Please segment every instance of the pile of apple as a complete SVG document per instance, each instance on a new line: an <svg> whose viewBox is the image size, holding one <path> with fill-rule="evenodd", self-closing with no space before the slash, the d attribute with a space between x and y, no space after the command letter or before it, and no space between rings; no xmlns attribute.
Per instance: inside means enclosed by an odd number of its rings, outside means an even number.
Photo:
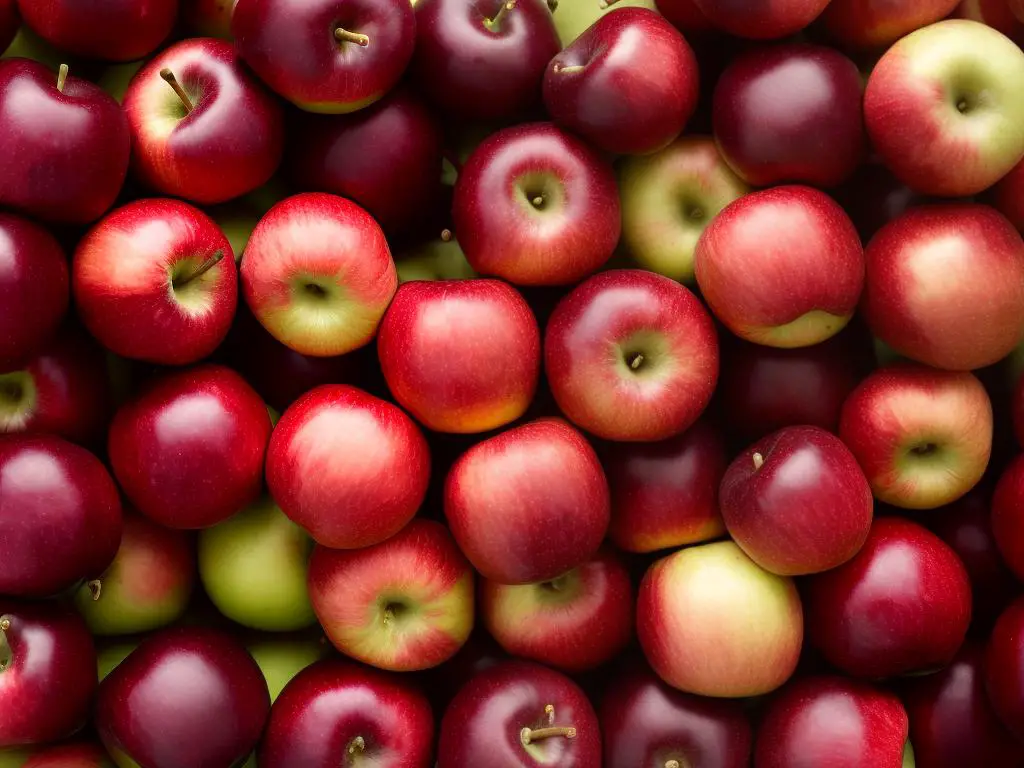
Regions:
<svg viewBox="0 0 1024 768"><path fill-rule="evenodd" d="M1019 768L1024 765L1024 42L1024 1L998 0L462 0L0 0L0 326L0 768L844 768Z"/></svg>

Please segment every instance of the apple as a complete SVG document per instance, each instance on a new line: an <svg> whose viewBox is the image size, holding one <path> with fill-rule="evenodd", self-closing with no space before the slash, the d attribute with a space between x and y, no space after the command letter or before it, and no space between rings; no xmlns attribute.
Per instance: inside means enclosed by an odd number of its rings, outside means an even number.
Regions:
<svg viewBox="0 0 1024 768"><path fill-rule="evenodd" d="M535 766L600 766L602 759L600 726L594 710L583 691L568 677L535 663L523 661L507 661L480 672L463 687L443 714L437 751L438 764L448 768L477 768L484 765L531 768Z"/></svg>
<svg viewBox="0 0 1024 768"><path fill-rule="evenodd" d="M829 0L778 0L768 3L757 0L693 0L696 6L714 26L732 35L751 39L764 40L786 37L800 31L817 18L828 4Z"/></svg>
<svg viewBox="0 0 1024 768"><path fill-rule="evenodd" d="M258 666L239 641L219 630L192 626L165 630L146 639L104 679L99 688L94 723L102 741L115 760L122 766L144 765L148 768L173 768L177 766L230 766L241 762L258 742L270 710L269 689Z"/></svg>
<svg viewBox="0 0 1024 768"><path fill-rule="evenodd" d="M4 52L14 39L21 24L20 14L16 0L0 0L0 53Z"/></svg>
<svg viewBox="0 0 1024 768"><path fill-rule="evenodd" d="M451 658L468 639L473 623L473 571L442 524L418 518L383 543L357 550L344 551L315 546L309 565L309 593L313 608L330 641L344 654L372 666L395 671L416 671L436 666Z"/></svg>
<svg viewBox="0 0 1024 768"><path fill-rule="evenodd" d="M544 74L543 97L548 113L559 126L580 136L602 151L620 154L647 154L663 148L679 136L697 105L699 84L698 63L693 51L680 33L656 11L640 8L621 8L602 17L550 61Z"/></svg>
<svg viewBox="0 0 1024 768"><path fill-rule="evenodd" d="M582 141L549 123L531 123L503 129L486 139L475 149L460 171L455 187L452 212L455 234L472 268L482 274L493 275L520 285L563 285L577 282L606 264L616 247L621 229L619 202L614 172L609 163Z"/></svg>
<svg viewBox="0 0 1024 768"><path fill-rule="evenodd" d="M729 698L759 696L778 688L793 674L800 656L804 623L800 597L792 580L769 573L758 566L732 541L722 541L681 549L655 562L643 577L637 601L637 633L646 658L660 678L678 690L699 695Z"/></svg>
<svg viewBox="0 0 1024 768"><path fill-rule="evenodd" d="M0 764L7 768L113 768L110 758L102 747L91 742L74 742L55 745L11 750L0 753Z"/></svg>
<svg viewBox="0 0 1024 768"><path fill-rule="evenodd" d="M992 405L982 383L970 373L943 372L911 364L902 364L878 370L870 375L852 392L843 406L839 435L856 457L867 478L877 500L906 509L932 509L954 502L973 488L984 475L991 455L993 427Z"/></svg>
<svg viewBox="0 0 1024 768"><path fill-rule="evenodd" d="M645 8L651 10L659 10L654 0L617 0L612 3L590 0L553 0L548 3L562 47L568 46L586 30L611 11L623 8Z"/></svg>
<svg viewBox="0 0 1024 768"><path fill-rule="evenodd" d="M848 48L861 49L882 49L894 43L903 36L939 21L952 13L959 0L891 0L865 3L858 0L831 0L821 17L822 25L828 36Z"/></svg>
<svg viewBox="0 0 1024 768"><path fill-rule="evenodd" d="M916 523L896 516L875 519L866 543L853 559L831 571L811 576L805 583L804 597L808 622L808 639L829 663L852 677L881 678L936 671L950 662L963 642L971 616L971 586L965 568L953 550L937 536Z"/></svg>
<svg viewBox="0 0 1024 768"><path fill-rule="evenodd" d="M715 28L704 13L696 6L696 0L657 0L655 4L657 10L675 27L686 34L696 36L716 32Z"/></svg>
<svg viewBox="0 0 1024 768"><path fill-rule="evenodd" d="M303 193L280 201L261 219L249 240L240 270L244 300L260 322L278 340L301 354L322 357L341 355L368 344L397 288L397 276L388 245L378 224L365 210L344 198L324 193Z"/></svg>
<svg viewBox="0 0 1024 768"><path fill-rule="evenodd" d="M1019 445L1024 447L1024 377L1018 377L1014 388L1012 405L1013 413L1012 419L1016 438Z"/></svg>
<svg viewBox="0 0 1024 768"><path fill-rule="evenodd" d="M210 37L231 40L231 19L238 0L180 0L182 20L189 32L201 37Z"/></svg>
<svg viewBox="0 0 1024 768"><path fill-rule="evenodd" d="M130 135L127 120L119 104L99 87L85 80L69 75L65 65L56 76L45 64L18 58L0 59L0 111L5 117L0 127L0 206L48 221L82 224L94 221L110 208L119 194L127 173L130 153Z"/></svg>
<svg viewBox="0 0 1024 768"><path fill-rule="evenodd" d="M557 405L575 424L601 438L620 441L658 441L678 435L694 423L709 403L718 378L719 356L716 329L708 311L689 290L666 277L645 271L625 269L604 272L582 283L558 303L547 325L544 344L545 371Z"/></svg>
<svg viewBox="0 0 1024 768"><path fill-rule="evenodd" d="M1024 454L1016 458L1006 469L998 483L992 503L991 516L992 534L1004 560L1020 581L1024 579Z"/></svg>
<svg viewBox="0 0 1024 768"><path fill-rule="evenodd" d="M341 660L322 660L301 671L284 689L274 705L258 754L259 768L335 768L339 765L384 765L399 768L424 768L431 764L433 745L433 713L425 695L403 679Z"/></svg>
<svg viewBox="0 0 1024 768"><path fill-rule="evenodd" d="M1011 11L1018 20L1024 23L1024 3L1020 0L1008 0Z"/></svg>
<svg viewBox="0 0 1024 768"><path fill-rule="evenodd" d="M267 682L272 704L276 700L289 681L302 670L325 657L330 647L323 639L313 640L291 639L287 636L259 640L249 645L248 650L259 666Z"/></svg>
<svg viewBox="0 0 1024 768"><path fill-rule="evenodd" d="M998 182L992 190L991 204L1004 215L1020 232L1024 233L1024 159Z"/></svg>
<svg viewBox="0 0 1024 768"><path fill-rule="evenodd" d="M699 239L695 253L695 273L702 295L716 317L740 338L764 345L786 348L810 346L830 338L847 325L855 313L864 283L864 252L856 228L839 205L827 195L808 186L792 185L754 192L731 203L711 221Z"/></svg>
<svg viewBox="0 0 1024 768"><path fill-rule="evenodd" d="M953 13L952 17L967 19L980 22L996 29L1019 44L1024 41L1024 19L1019 19L1014 14L1013 3L1017 0L960 0Z"/></svg>
<svg viewBox="0 0 1024 768"><path fill-rule="evenodd" d="M324 113L348 113L364 108L381 98L398 82L410 61L416 40L416 23L410 0L362 0L358 3L345 0L242 0L232 11L230 31L239 54L262 81L279 94L305 111Z"/></svg>
<svg viewBox="0 0 1024 768"><path fill-rule="evenodd" d="M1016 44L989 26L969 20L952 19L932 24L903 37L882 56L868 79L864 101L865 123L874 149L900 180L921 193L954 197L978 194L1005 176L1024 156L1024 53Z"/></svg>
<svg viewBox="0 0 1024 768"><path fill-rule="evenodd" d="M216 364L170 372L151 381L115 413L108 436L108 454L116 477L125 494L139 511L165 527L180 529L206 528L226 519L256 499L262 484L264 458L271 430L270 417L262 400L237 373Z"/></svg>
<svg viewBox="0 0 1024 768"><path fill-rule="evenodd" d="M1006 607L993 629L985 651L984 667L985 685L989 701L998 718L1019 742L1024 736L1024 643L1024 598L1019 597Z"/></svg>

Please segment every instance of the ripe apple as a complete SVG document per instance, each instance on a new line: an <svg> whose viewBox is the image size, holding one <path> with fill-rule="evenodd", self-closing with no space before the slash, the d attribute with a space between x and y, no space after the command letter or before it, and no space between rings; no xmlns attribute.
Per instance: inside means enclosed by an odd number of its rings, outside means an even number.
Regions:
<svg viewBox="0 0 1024 768"><path fill-rule="evenodd" d="M326 656L331 646L323 640L290 639L287 635L268 639L261 639L249 645L248 650L259 666L267 682L272 704L276 700L284 688L298 673Z"/></svg>
<svg viewBox="0 0 1024 768"><path fill-rule="evenodd" d="M91 742L73 742L63 744L5 750L1 753L0 762L5 768L113 768L110 758L102 747Z"/></svg>
<svg viewBox="0 0 1024 768"><path fill-rule="evenodd" d="M364 108L381 98L398 82L410 61L416 40L415 18L410 0L365 0L357 3L350 0L242 0L233 9L230 29L237 51L259 78L280 95L307 111L325 113L348 113Z"/></svg>
<svg viewBox="0 0 1024 768"><path fill-rule="evenodd" d="M5 51L14 39L21 24L20 14L16 0L0 0L0 55Z"/></svg>
<svg viewBox="0 0 1024 768"><path fill-rule="evenodd" d="M985 685L989 701L1002 724L1020 741L1024 736L1024 642L1024 598L1018 598L1004 610L996 623L987 644L984 662Z"/></svg>
<svg viewBox="0 0 1024 768"><path fill-rule="evenodd" d="M418 519L384 542L363 549L346 551L315 546L309 565L309 593L313 608L329 639L344 654L375 667L397 671L415 671L437 666L452 657L467 640L474 622L473 571L444 526L437 522Z"/></svg>
<svg viewBox="0 0 1024 768"><path fill-rule="evenodd" d="M581 140L549 123L533 123L506 128L488 137L475 149L458 174L453 201L454 232L471 266L479 273L493 275L521 285L560 285L573 283L599 269L612 255L621 233L620 210L614 171L609 163Z"/></svg>
<svg viewBox="0 0 1024 768"><path fill-rule="evenodd" d="M686 34L694 36L703 35L714 32L715 28L704 13L697 6L695 0L658 0L655 4L657 10L675 27Z"/></svg>
<svg viewBox="0 0 1024 768"><path fill-rule="evenodd" d="M278 340L301 354L324 357L344 354L369 343L397 287L397 276L388 245L380 226L360 206L340 197L323 193L303 193L280 201L261 219L249 240L240 272L244 299L258 320Z"/></svg>
<svg viewBox="0 0 1024 768"><path fill-rule="evenodd" d="M714 26L732 35L740 37L762 40L786 37L800 31L817 18L830 0L778 0L768 3L757 0L693 0L696 6Z"/></svg>
<svg viewBox="0 0 1024 768"><path fill-rule="evenodd" d="M654 0L617 0L613 3L589 0L558 0L548 3L562 47L567 47L587 29L610 12L623 8L645 8L651 10L659 10Z"/></svg>
<svg viewBox="0 0 1024 768"><path fill-rule="evenodd" d="M1019 377L1014 388L1012 408L1014 413L1012 417L1015 435L1019 445L1024 447L1024 377Z"/></svg>
<svg viewBox="0 0 1024 768"><path fill-rule="evenodd" d="M201 37L210 37L231 40L231 19L238 0L180 0L182 20L189 32Z"/></svg>
<svg viewBox="0 0 1024 768"><path fill-rule="evenodd" d="M1007 468L998 483L992 504L991 516L992 532L1002 557L1018 579L1024 580L1024 454L1016 458Z"/></svg>
<svg viewBox="0 0 1024 768"><path fill-rule="evenodd" d="M891 170L909 186L923 193L953 197L973 195L987 188L1009 172L1024 156L1024 53L1014 42L990 27L970 20L952 19L929 25L902 38L883 55L868 78L864 102L865 123L874 148Z"/></svg>
<svg viewBox="0 0 1024 768"><path fill-rule="evenodd" d="M695 254L695 275L703 297L717 318L739 337L763 345L787 348L809 346L827 340L847 325L855 312L864 283L864 252L856 229L841 207L829 196L808 186L791 185L751 193L730 204L710 222L698 242Z"/></svg>
<svg viewBox="0 0 1024 768"><path fill-rule="evenodd" d="M992 191L991 204L1004 215L1020 232L1024 233L1024 159L996 184Z"/></svg>
<svg viewBox="0 0 1024 768"><path fill-rule="evenodd" d="M561 410L578 426L602 438L621 441L658 441L678 435L694 423L709 403L718 377L719 360L717 336L713 320L702 304L688 289L665 277L641 270L611 270L590 278L559 302L548 323L544 340L545 368L551 390Z"/></svg>
<svg viewBox="0 0 1024 768"><path fill-rule="evenodd" d="M764 571L730 540L682 549L655 562L643 577L637 603L637 626L639 640L645 655L655 672L672 687L693 694L729 698L757 696L778 688L793 674L800 656L804 623L800 597L792 580Z"/></svg>
<svg viewBox="0 0 1024 768"><path fill-rule="evenodd" d="M983 23L999 31L1019 44L1024 43L1024 18L1019 19L1014 14L1013 4L1019 0L960 0L952 15L955 18L967 19Z"/></svg>
<svg viewBox="0 0 1024 768"><path fill-rule="evenodd" d="M865 3L858 0L831 0L821 17L822 26L828 35L845 47L857 49L883 49L909 33L937 22L952 13L959 0L891 0Z"/></svg>
<svg viewBox="0 0 1024 768"><path fill-rule="evenodd" d="M0 127L0 207L9 208L39 219L65 223L82 224L94 221L110 208L119 194L127 173L130 153L130 135L127 120L119 104L99 87L85 80L69 75L65 66L57 76L45 64L20 58L0 59L0 114L5 115Z"/></svg>

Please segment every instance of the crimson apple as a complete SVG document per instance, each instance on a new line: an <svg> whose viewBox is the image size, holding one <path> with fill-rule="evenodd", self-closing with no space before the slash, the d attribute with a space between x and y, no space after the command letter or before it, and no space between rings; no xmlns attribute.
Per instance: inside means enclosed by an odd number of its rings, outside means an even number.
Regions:
<svg viewBox="0 0 1024 768"><path fill-rule="evenodd" d="M991 516L992 532L1002 557L1018 579L1024 580L1024 454L1016 458L1007 468L998 483L992 504Z"/></svg>
<svg viewBox="0 0 1024 768"><path fill-rule="evenodd" d="M1002 612L991 633L985 653L984 665L985 685L989 701L999 719L1018 740L1024 738L1024 641L1024 598L1019 597Z"/></svg>
<svg viewBox="0 0 1024 768"><path fill-rule="evenodd" d="M996 184L992 191L992 205L1004 215L1020 232L1024 233L1024 158L1013 169Z"/></svg>
<svg viewBox="0 0 1024 768"><path fill-rule="evenodd" d="M714 32L715 28L704 13L696 6L696 0L656 0L656 8L671 24L684 33L696 36Z"/></svg>
<svg viewBox="0 0 1024 768"><path fill-rule="evenodd" d="M1020 0L960 0L952 15L953 17L967 19L983 23L999 31L1019 44L1024 43L1024 15L1020 19L1015 15L1013 5ZM1024 6L1021 6L1021 13L1024 14Z"/></svg>
<svg viewBox="0 0 1024 768"><path fill-rule="evenodd" d="M864 3L857 0L831 0L821 17L822 24L829 36L846 47L866 49L883 49L909 33L939 21L951 13L959 0L892 0Z"/></svg>
<svg viewBox="0 0 1024 768"><path fill-rule="evenodd" d="M766 3L761 0L693 0L696 6L714 26L736 36L755 39L770 39L786 37L801 30L817 18L830 0L776 0Z"/></svg>

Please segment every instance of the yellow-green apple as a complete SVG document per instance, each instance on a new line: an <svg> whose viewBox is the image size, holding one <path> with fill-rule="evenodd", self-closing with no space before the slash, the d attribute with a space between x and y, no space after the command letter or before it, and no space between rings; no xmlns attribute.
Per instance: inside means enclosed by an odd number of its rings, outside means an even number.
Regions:
<svg viewBox="0 0 1024 768"><path fill-rule="evenodd" d="M716 539L726 532L719 512L718 491L727 463L726 448L718 430L708 419L702 419L680 435L663 441L648 443L630 442L610 444L601 454L611 493L611 522L608 536L618 548L628 552L644 553Z"/></svg>
<svg viewBox="0 0 1024 768"><path fill-rule="evenodd" d="M425 695L406 679L337 659L318 661L300 672L285 688L273 706L259 750L258 761L260 768L336 768L339 764L348 766L377 765L398 768L426 768L432 764L434 719L430 704Z"/></svg>
<svg viewBox="0 0 1024 768"><path fill-rule="evenodd" d="M792 580L769 573L758 566L732 541L721 541L682 549L655 562L643 577L637 601L637 627L639 640L651 668L668 684L687 693L728 698L758 696L778 688L793 674L800 656L804 623L800 597Z"/></svg>
<svg viewBox="0 0 1024 768"><path fill-rule="evenodd" d="M189 32L201 37L210 37L231 40L231 21L234 9L239 0L180 0L182 21Z"/></svg>
<svg viewBox="0 0 1024 768"><path fill-rule="evenodd" d="M68 589L81 580L97 577L108 567L116 555L122 531L122 513L117 488L104 466L92 453L60 438L48 435L2 435L0 439L0 476L4 493L0 494L0 526L5 534L0 539L0 594L21 597L47 597Z"/></svg>
<svg viewBox="0 0 1024 768"><path fill-rule="evenodd" d="M480 610L484 625L507 653L570 672L580 672L600 666L615 657L631 640L634 620L634 605L629 573L621 557L608 547L574 569L553 579L535 584L505 585L485 579L480 583Z"/></svg>
<svg viewBox="0 0 1024 768"><path fill-rule="evenodd" d="M656 0L655 7L670 23L682 32L688 35L699 36L714 32L715 28L704 13L697 6L695 0Z"/></svg>
<svg viewBox="0 0 1024 768"><path fill-rule="evenodd" d="M543 84L544 103L553 120L563 128L577 134L602 151L620 154L646 154L664 148L681 133L697 105L699 84L698 63L693 51L680 33L656 11L640 8L622 8L604 16L550 61L546 69Z"/></svg>
<svg viewBox="0 0 1024 768"><path fill-rule="evenodd" d="M828 36L846 48L876 50L883 49L909 33L937 22L952 13L959 0L886 0L882 2L863 2L859 0L831 0L821 17L821 23Z"/></svg>
<svg viewBox="0 0 1024 768"><path fill-rule="evenodd" d="M985 653L984 667L985 673L985 685L989 700L999 719L1006 726L1019 742L1024 736L1024 598L1018 597L1005 610L999 618L989 638Z"/></svg>
<svg viewBox="0 0 1024 768"><path fill-rule="evenodd" d="M1024 240L1005 217L986 205L965 203L916 207L882 228L869 243L865 252L866 272L863 313L874 335L904 356L935 367L954 370L971 370L990 365L1009 355L1024 336Z"/></svg>
<svg viewBox="0 0 1024 768"><path fill-rule="evenodd" d="M57 75L45 64L20 58L0 60L0 131L0 206L43 220L79 224L94 221L110 208L120 192L127 173L130 153L130 136L127 119L119 104L98 86L83 79L69 75L66 66Z"/></svg>
<svg viewBox="0 0 1024 768"><path fill-rule="evenodd" d="M346 199L326 193L302 193L278 202L260 221L249 239L240 271L243 295L254 315L275 338L299 353L322 357L340 355L366 345L373 337L380 321L397 288L397 274L386 239L377 222L363 209Z"/></svg>
<svg viewBox="0 0 1024 768"><path fill-rule="evenodd" d="M832 337L848 324L855 312L864 285L865 265L864 252L858 233L843 209L826 194L808 186L792 185L751 193L730 204L710 222L699 239L695 254L696 279L705 300L717 318L740 338L764 345L786 348L810 346Z"/></svg>
<svg viewBox="0 0 1024 768"><path fill-rule="evenodd" d="M931 509L951 503L964 495L978 483L987 469L992 447L993 423L992 406L984 386L973 374L938 371L905 363L878 370L865 379L850 395L843 407L839 435L856 457L877 500L906 509Z"/></svg>
<svg viewBox="0 0 1024 768"><path fill-rule="evenodd" d="M658 10L654 0L619 0L611 4L596 0L557 0L557 2L548 2L562 47L568 46L587 29L609 12L627 7L644 8L651 10Z"/></svg>
<svg viewBox="0 0 1024 768"><path fill-rule="evenodd" d="M1000 478L992 501L991 516L992 533L1003 559L1018 578L1024 581L1024 454L1011 462Z"/></svg>
<svg viewBox="0 0 1024 768"><path fill-rule="evenodd" d="M90 742L72 742L31 748L20 748L0 751L0 764L5 768L113 768L112 762L104 749L97 744Z"/></svg>
<svg viewBox="0 0 1024 768"><path fill-rule="evenodd" d="M0 0L0 55L4 52L15 38L21 23L20 15L16 0Z"/></svg>
<svg viewBox="0 0 1024 768"><path fill-rule="evenodd" d="M316 545L309 564L309 592L315 613L331 642L344 654L375 667L396 671L415 671L437 666L452 657L468 639L474 623L474 573L443 524L418 518L385 542L358 550L335 550Z"/></svg>
<svg viewBox="0 0 1024 768"><path fill-rule="evenodd" d="M993 187L991 201L992 205L1004 215L1020 232L1024 233L1024 159Z"/></svg>
<svg viewBox="0 0 1024 768"><path fill-rule="evenodd" d="M953 13L952 17L978 21L996 29L1019 44L1024 43L1024 18L1018 19L1011 7L1016 0L960 0Z"/></svg>
<svg viewBox="0 0 1024 768"><path fill-rule="evenodd" d="M693 424L708 405L717 382L719 366L718 342L713 320L701 302L689 290L666 277L641 270L624 269L605 272L586 280L558 303L547 325L544 342L545 368L550 387L559 407L576 425L604 439L623 441L656 441L675 436Z"/></svg>
<svg viewBox="0 0 1024 768"><path fill-rule="evenodd" d="M713 104L713 131L723 157L736 173L748 183L762 188L783 182L800 182L822 187L834 187L850 177L864 159L866 143L862 111L862 79L855 63L838 51L822 46L797 43L754 49L735 58L716 81Z"/></svg>
<svg viewBox="0 0 1024 768"><path fill-rule="evenodd" d="M469 264L460 246L450 230L443 230L439 237L420 244L401 253L396 259L396 267L400 284L407 282L433 280L458 280L474 278L478 275Z"/></svg>
<svg viewBox="0 0 1024 768"><path fill-rule="evenodd" d="M282 107L244 66L231 43L208 38L180 41L153 58L132 79L123 102L132 135L132 171L144 185L163 194L187 199L205 205L223 202L247 194L266 183L277 169L283 153L284 123Z"/></svg>
<svg viewBox="0 0 1024 768"><path fill-rule="evenodd" d="M209 364L170 372L149 382L116 412L108 434L108 455L119 485L136 509L163 526L178 529L206 528L226 519L256 499L262 486L264 460L272 426L266 406L253 389L235 372L222 366Z"/></svg>
<svg viewBox="0 0 1024 768"><path fill-rule="evenodd" d="M1024 157L1024 53L1014 42L989 26L969 20L951 19L927 26L902 38L885 53L871 72L865 92L864 117L872 145L888 167L907 185L922 193L954 197L974 195L993 185Z"/></svg>
<svg viewBox="0 0 1024 768"><path fill-rule="evenodd" d="M267 455L266 478L270 493L286 516L306 530L318 544L338 549L356 549L377 544L399 532L413 517L424 500L430 477L430 453L425 437L409 416L396 406L349 385L327 385L315 388L290 405L273 431Z"/></svg>
<svg viewBox="0 0 1024 768"><path fill-rule="evenodd" d="M542 418L505 431L473 446L454 462L445 481L444 511L453 536L475 569L486 578L502 584L530 584L557 578L595 555L608 529L610 500L607 481L597 456L583 435L560 419Z"/></svg>
<svg viewBox="0 0 1024 768"><path fill-rule="evenodd" d="M76 248L72 265L72 286L78 312L89 331L109 350L120 356L165 365L183 365L202 359L214 351L228 333L237 305L237 270L228 241L210 217L189 204L174 199L146 199L133 202L110 213L84 236Z"/></svg>
<svg viewBox="0 0 1024 768"><path fill-rule="evenodd" d="M416 23L410 0L239 0L233 9L230 29L237 50L248 65L274 91L306 111L335 114L357 111L377 101L396 85L410 61L416 41Z"/></svg>
<svg viewBox="0 0 1024 768"><path fill-rule="evenodd" d="M248 650L259 666L267 682L272 704L276 700L286 685L302 670L323 658L329 653L330 645L322 640L313 640L293 639L288 636L260 639L248 646Z"/></svg>
<svg viewBox="0 0 1024 768"><path fill-rule="evenodd" d="M693 0L696 6L714 26L734 36L761 40L786 37L800 31L817 18L828 4L829 0L775 0L771 3L760 0Z"/></svg>
<svg viewBox="0 0 1024 768"><path fill-rule="evenodd" d="M587 144L550 123L531 123L503 129L484 140L472 153L458 174L452 208L455 234L471 266L479 273L496 276L520 285L560 285L574 283L602 267L615 250L621 231L620 208L615 175L611 165Z"/></svg>
<svg viewBox="0 0 1024 768"><path fill-rule="evenodd" d="M541 342L537 321L523 296L507 283L491 279L418 281L401 285L380 326L377 347L382 372L394 399L430 430L453 433L477 433L499 428L521 417L534 398L540 370Z"/></svg>
<svg viewBox="0 0 1024 768"><path fill-rule="evenodd" d="M951 661L964 640L971 617L971 587L966 570L954 551L942 540L922 526L900 517L882 517L875 519L866 543L853 559L831 571L810 576L803 584L809 640L827 662L848 675L873 679L936 671Z"/></svg>
<svg viewBox="0 0 1024 768"><path fill-rule="evenodd" d="M723 160L712 137L684 135L660 151L649 155L625 158L618 167L622 217L622 240L631 257L644 268L688 284L694 283L694 252L701 234L713 218L730 203L747 193L749 189Z"/></svg>

